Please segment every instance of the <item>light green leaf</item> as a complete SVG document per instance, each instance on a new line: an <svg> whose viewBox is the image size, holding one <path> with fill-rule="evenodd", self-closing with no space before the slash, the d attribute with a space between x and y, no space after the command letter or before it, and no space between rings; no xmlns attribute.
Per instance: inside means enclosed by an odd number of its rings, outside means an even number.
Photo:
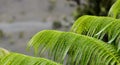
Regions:
<svg viewBox="0 0 120 65"><path fill-rule="evenodd" d="M5 56L9 54L9 53L6 49L0 48L0 61L2 57L3 58Z"/></svg>
<svg viewBox="0 0 120 65"><path fill-rule="evenodd" d="M118 19L111 18L109 17L105 17L93 16L89 16L85 15L87 16L83 16L78 19L73 25L71 29L71 32L74 32L80 34L86 35L92 37L94 37L98 39L102 40L111 44L112 44L117 47L117 48L119 52L119 46L120 48L119 44L120 46L119 42L120 38L120 20Z"/></svg>
<svg viewBox="0 0 120 65"><path fill-rule="evenodd" d="M120 0L117 0L112 6L109 11L108 16L115 18L120 19Z"/></svg>
<svg viewBox="0 0 120 65"><path fill-rule="evenodd" d="M1 61L0 65L61 65L58 63L56 63L52 61L42 58L38 58L25 55L17 53L10 53L10 54L4 57Z"/></svg>
<svg viewBox="0 0 120 65"><path fill-rule="evenodd" d="M47 56L46 58L53 60L57 62L63 63L65 65L113 65L111 64L116 65L118 65L120 61L119 56L115 48L111 45L109 45L101 41L94 38L93 38L86 36L77 34L70 32L63 32L52 30L45 30L43 31L42 31L38 33L30 40L28 44L28 48L33 47L35 51L35 53L39 56L43 56L41 55Z"/></svg>

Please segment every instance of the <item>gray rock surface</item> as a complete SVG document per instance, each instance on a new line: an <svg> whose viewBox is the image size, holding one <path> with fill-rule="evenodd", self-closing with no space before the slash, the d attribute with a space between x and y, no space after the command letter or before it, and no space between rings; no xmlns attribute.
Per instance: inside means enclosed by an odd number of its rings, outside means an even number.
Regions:
<svg viewBox="0 0 120 65"><path fill-rule="evenodd" d="M63 16L70 16L71 12L75 9L70 7L69 6L66 1L67 0L56 0L56 4L53 5L55 5L52 12L51 13L49 7L53 6L50 2L50 0L0 0L0 31L1 29L4 33L4 37L1 39L0 40L0 47L2 47L11 51L18 52L31 55L31 53L26 52L26 47L27 43L33 35L41 30L48 29L53 29L51 28L52 26L52 21L56 19L60 19L62 15ZM20 39L21 31L23 36L22 39L21 37ZM44 18L47 22L43 22Z"/></svg>

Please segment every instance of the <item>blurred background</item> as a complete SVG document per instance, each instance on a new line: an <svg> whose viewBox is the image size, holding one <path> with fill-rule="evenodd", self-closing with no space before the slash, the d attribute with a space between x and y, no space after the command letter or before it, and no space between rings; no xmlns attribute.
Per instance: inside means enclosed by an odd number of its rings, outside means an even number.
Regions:
<svg viewBox="0 0 120 65"><path fill-rule="evenodd" d="M31 38L33 35L42 30L49 29L60 30L65 31L69 31L70 29L70 28L76 19L83 15L90 15L103 16L107 16L107 13L112 5L115 1L116 0L0 0L0 47L4 48L11 51L27 54L31 55L31 53L30 52L26 52L26 47L28 42Z"/></svg>

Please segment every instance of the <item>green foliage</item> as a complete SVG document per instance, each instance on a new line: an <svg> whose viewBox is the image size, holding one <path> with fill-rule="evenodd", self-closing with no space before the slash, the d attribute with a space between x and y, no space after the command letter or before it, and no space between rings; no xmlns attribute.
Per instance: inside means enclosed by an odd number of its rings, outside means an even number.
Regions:
<svg viewBox="0 0 120 65"><path fill-rule="evenodd" d="M120 17L120 0L117 0L110 9L108 16L119 19Z"/></svg>
<svg viewBox="0 0 120 65"><path fill-rule="evenodd" d="M34 48L35 54L36 56L45 57L41 58L29 56L17 53L9 53L7 50L0 48L0 65L60 65L59 63L60 63L64 65L120 65L120 20L118 19L113 19L115 18L119 18L119 13L120 9L119 6L120 0L118 0L112 7L109 12L109 16L112 16L110 17L104 17L92 16L86 15L79 18L73 25L71 29L71 32L64 32L52 30L46 30L39 32L29 41L28 45L28 49L33 48ZM103 7L102 3L105 4L104 2L105 0L88 0L89 7L88 8L91 10L86 13L97 15L95 14L100 15L100 12L107 12L107 11L109 7ZM109 3L106 3L106 5L110 4L115 0L106 0ZM80 1L78 0L73 0L78 2ZM61 26L57 23L54 23L59 25L57 26ZM54 61L59 62L58 63L53 62ZM50 60L44 59L45 58L47 58ZM94 9L96 10L94 13ZM80 3L77 4L80 5ZM78 10L80 10L79 7ZM87 9L87 7L86 8L84 9ZM109 43L111 44L106 44ZM51 61L52 59L53 61ZM111 18L112 17L114 18Z"/></svg>
<svg viewBox="0 0 120 65"><path fill-rule="evenodd" d="M119 42L120 38L120 20L114 19L115 18L105 17L101 17L93 16L89 16L85 15L87 16L83 16L78 19L73 25L71 29L71 32L74 32L80 34L86 35L91 37L95 37L96 38L112 44L116 46L119 52L120 46L120 40Z"/></svg>
<svg viewBox="0 0 120 65"><path fill-rule="evenodd" d="M111 6L116 0L71 0L74 1L79 5L76 6L76 10L74 11L73 16L75 20L81 16L84 15L92 15L103 16L107 16L109 10ZM84 1L86 3L83 3L80 1ZM78 4L79 1L80 3ZM119 8L119 7L118 6L118 8Z"/></svg>
<svg viewBox="0 0 120 65"><path fill-rule="evenodd" d="M9 54L10 53L6 50L2 48L0 48L0 60L5 56Z"/></svg>
<svg viewBox="0 0 120 65"><path fill-rule="evenodd" d="M29 48L32 47L35 49L35 53L39 55L41 55L47 52L46 56L48 56L46 57L57 62L64 63L66 65L113 65L117 64L116 65L120 64L119 61L120 61L119 56L116 50L113 46L107 44L94 38L93 38L86 36L77 34L70 32L63 32L51 30L46 30L42 31L38 33L30 40L29 45L28 43Z"/></svg>
<svg viewBox="0 0 120 65"><path fill-rule="evenodd" d="M14 53L10 53L10 54L6 56L1 60L2 62L1 61L0 65L61 65L58 63L56 63L52 61L44 59L45 58L39 58L28 56L22 54Z"/></svg>

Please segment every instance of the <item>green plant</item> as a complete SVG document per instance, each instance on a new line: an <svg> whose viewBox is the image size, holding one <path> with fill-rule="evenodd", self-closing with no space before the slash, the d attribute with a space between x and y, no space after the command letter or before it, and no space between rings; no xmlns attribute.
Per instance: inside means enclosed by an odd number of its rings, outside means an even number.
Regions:
<svg viewBox="0 0 120 65"><path fill-rule="evenodd" d="M30 47L32 47L33 46L35 50L35 53L41 56L42 54L45 55L47 51L47 58L57 62L60 62L62 64L64 63L66 65L107 65L111 64L113 65L118 64L116 65L120 64L119 61L120 61L119 56L119 55L116 50L112 45L108 45L101 41L97 40L97 39L82 35L77 34L70 32L64 32L49 30L44 30L46 31L42 31L36 34L30 41L28 45Z"/></svg>
<svg viewBox="0 0 120 65"><path fill-rule="evenodd" d="M28 50L32 47L34 50L35 55L40 57L33 57L17 53L10 52L4 55L3 55L5 50L1 49L0 50L0 64L3 65L60 65L59 63L63 64L64 65L120 65L120 26L120 20L118 19L114 19L116 18L116 14L112 14L114 15L113 17L115 18L108 17L92 16L86 15L79 18L73 25L71 29L71 32L66 32L51 30L46 30L38 32L37 34L32 37L28 44ZM110 12L115 9L113 8L117 6L120 4L120 0L115 3L117 5L113 5L111 10L110 11ZM48 58L46 59L43 58ZM116 9L115 11L117 11ZM117 18L119 18L118 16ZM50 60L47 60L48 59Z"/></svg>
<svg viewBox="0 0 120 65"><path fill-rule="evenodd" d="M120 45L119 41L120 43L120 20L108 17L103 17L89 16L83 16L81 17L76 21L72 27L71 32L75 32L76 33L85 35L97 38L98 39L102 40L106 42L115 45L119 52L120 47L119 45Z"/></svg>
<svg viewBox="0 0 120 65"><path fill-rule="evenodd" d="M77 5L75 11L73 12L73 16L75 20L81 16L83 15L97 15L97 16L107 16L108 13L107 13L109 10L111 6L116 0L70 0L73 1L77 3ZM83 2L83 1L85 1ZM84 3L85 2L85 3Z"/></svg>
<svg viewBox="0 0 120 65"><path fill-rule="evenodd" d="M43 58L38 58L25 55L16 53L11 53L9 54L4 58L0 61L2 61L0 64L1 65L61 65L59 64L49 60L47 60Z"/></svg>
<svg viewBox="0 0 120 65"><path fill-rule="evenodd" d="M120 4L119 5L120 1L120 0L117 0L116 3L115 2L111 8L110 8L108 16L119 19L120 17L120 6L119 8Z"/></svg>
<svg viewBox="0 0 120 65"><path fill-rule="evenodd" d="M0 60L5 56L9 54L10 53L6 50L2 48L0 48Z"/></svg>

